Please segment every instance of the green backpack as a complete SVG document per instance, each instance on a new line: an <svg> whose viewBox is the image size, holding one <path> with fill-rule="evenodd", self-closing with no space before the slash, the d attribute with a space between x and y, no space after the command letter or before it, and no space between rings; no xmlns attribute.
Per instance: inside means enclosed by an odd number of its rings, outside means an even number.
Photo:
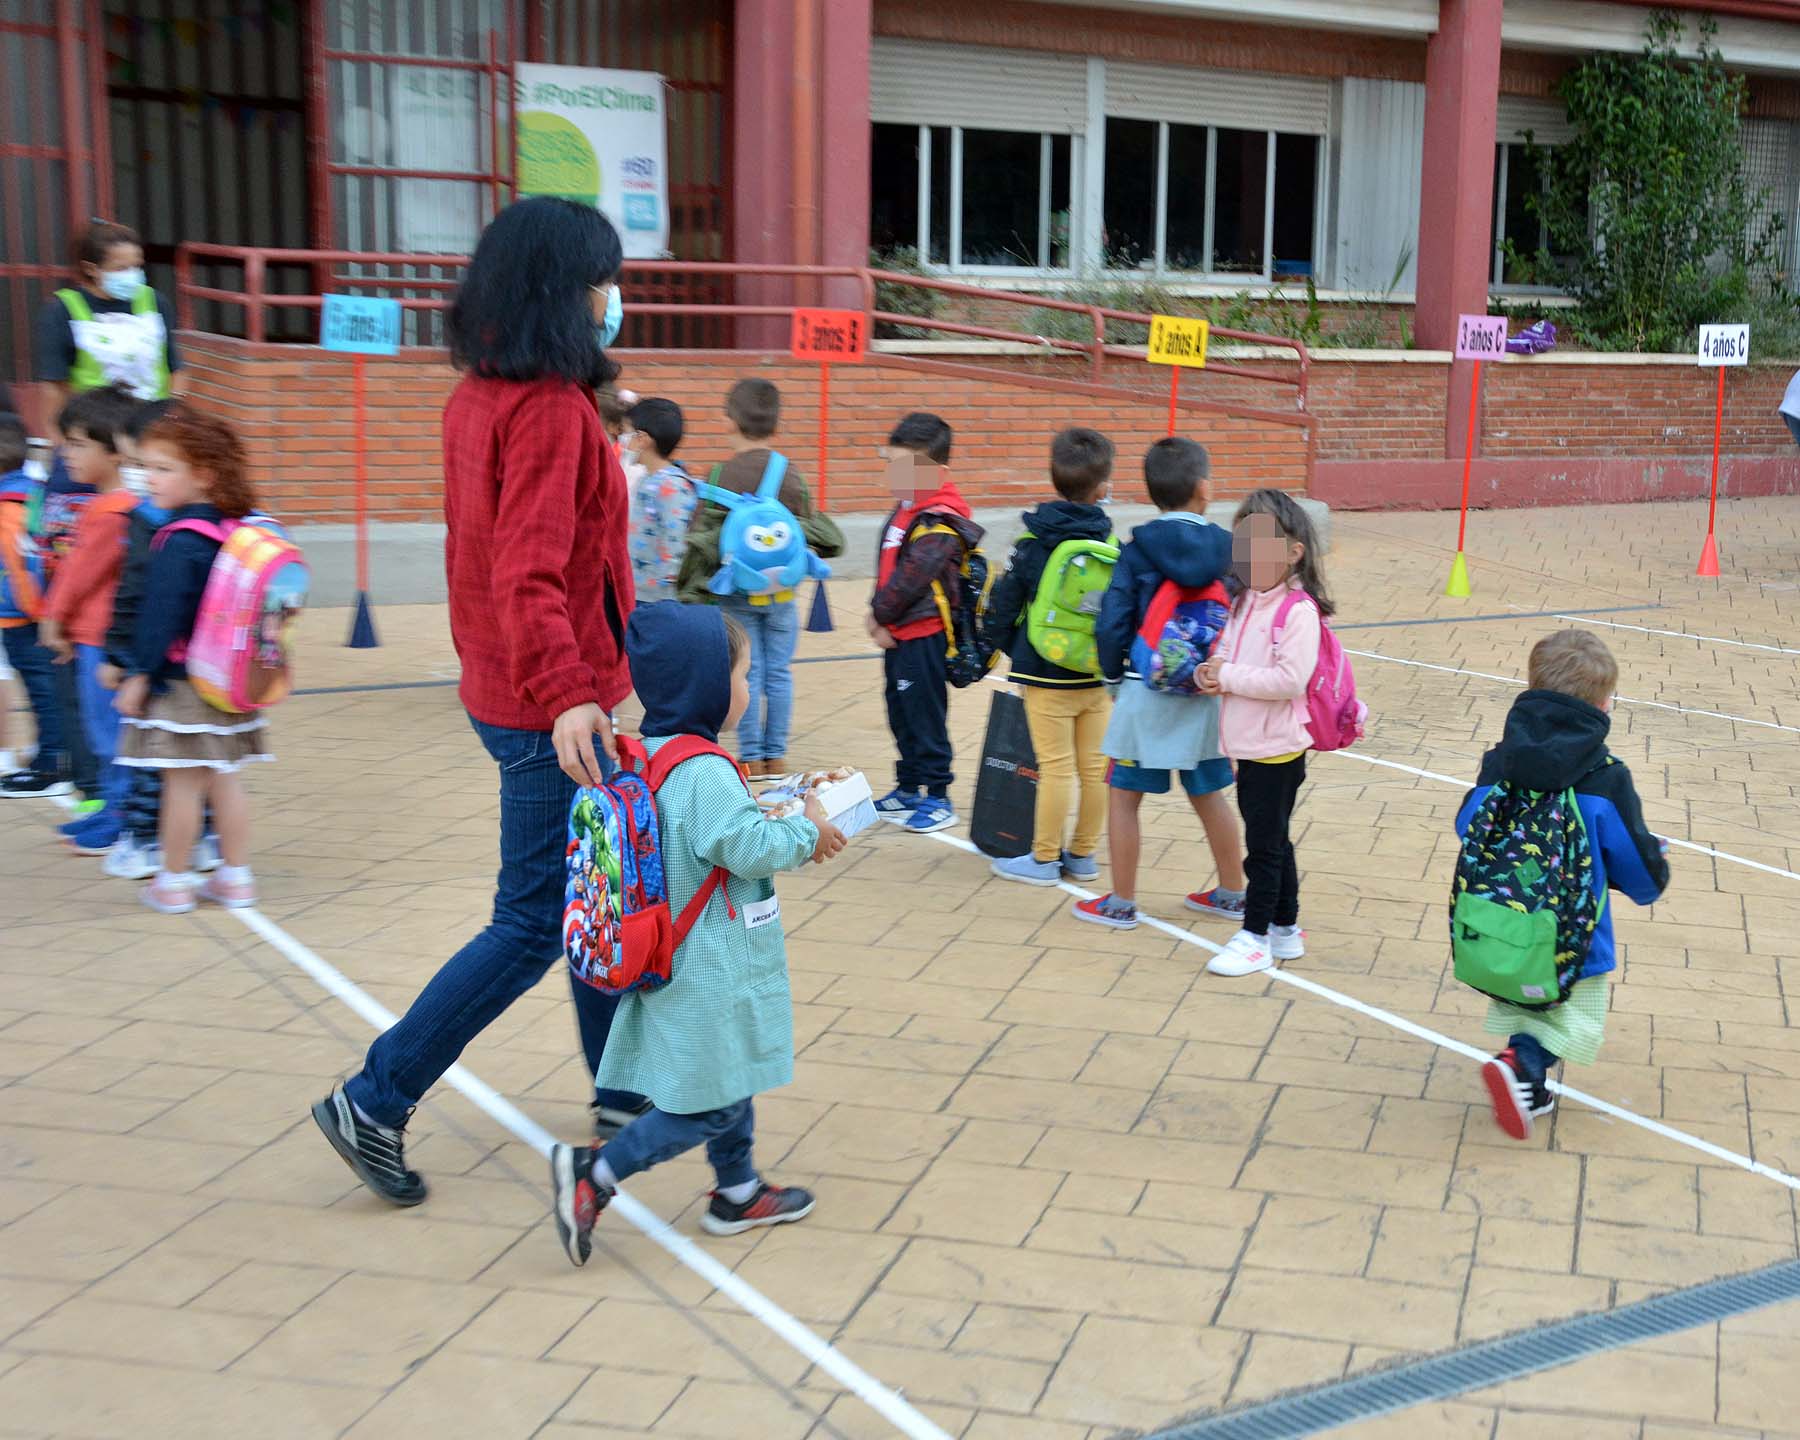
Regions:
<svg viewBox="0 0 1800 1440"><path fill-rule="evenodd" d="M1027 610L1025 635L1035 651L1046 661L1077 673L1099 675L1095 630L1103 598L1120 554L1120 547L1112 540L1071 539L1062 542L1051 552Z"/></svg>
<svg viewBox="0 0 1800 1440"><path fill-rule="evenodd" d="M1606 900L1595 894L1592 847L1574 789L1538 793L1503 781L1494 785L1470 818L1453 880L1450 905L1450 925L1455 978L1490 997L1530 1010L1562 1004L1578 981Z"/></svg>

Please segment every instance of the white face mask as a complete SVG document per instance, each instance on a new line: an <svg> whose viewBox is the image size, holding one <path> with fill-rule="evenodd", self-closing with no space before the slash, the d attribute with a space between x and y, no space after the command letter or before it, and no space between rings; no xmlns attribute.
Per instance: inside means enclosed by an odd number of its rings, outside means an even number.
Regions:
<svg viewBox="0 0 1800 1440"><path fill-rule="evenodd" d="M102 292L110 298L119 301L128 301L135 297L145 284L145 272L140 266L123 270L103 272L100 278Z"/></svg>
<svg viewBox="0 0 1800 1440"><path fill-rule="evenodd" d="M145 498L149 494L148 471L141 465L125 464L120 467L120 475L123 486L130 494Z"/></svg>

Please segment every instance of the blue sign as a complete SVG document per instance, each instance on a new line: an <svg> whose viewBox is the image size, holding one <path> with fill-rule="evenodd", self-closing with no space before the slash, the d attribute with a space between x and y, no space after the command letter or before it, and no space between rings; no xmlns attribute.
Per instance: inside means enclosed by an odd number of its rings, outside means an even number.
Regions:
<svg viewBox="0 0 1800 1440"><path fill-rule="evenodd" d="M320 345L326 350L367 355L395 355L401 339L402 305L396 300L328 293L323 298Z"/></svg>

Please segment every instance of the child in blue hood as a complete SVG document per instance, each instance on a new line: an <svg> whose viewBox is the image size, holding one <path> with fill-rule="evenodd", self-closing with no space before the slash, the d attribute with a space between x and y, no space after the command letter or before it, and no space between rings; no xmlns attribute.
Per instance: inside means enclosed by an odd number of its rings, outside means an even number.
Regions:
<svg viewBox="0 0 1800 1440"><path fill-rule="evenodd" d="M1219 698L1155 692L1128 671L1131 644L1164 580L1199 588L1224 579L1232 566L1232 534L1204 518L1211 497L1209 457L1203 445L1171 436L1149 446L1144 467L1148 494L1163 516L1136 528L1116 565L1096 627L1096 645L1103 678L1119 695L1101 747L1110 763L1108 826L1112 892L1074 906L1078 919L1125 930L1137 925L1136 882L1141 843L1139 814L1144 794L1166 795L1176 774L1204 828L1219 877L1214 888L1189 894L1185 904L1200 913L1241 921L1247 886L1236 818L1223 792L1234 782L1231 766L1219 746Z"/></svg>
<svg viewBox="0 0 1800 1440"><path fill-rule="evenodd" d="M717 1181L701 1225L722 1236L805 1218L815 1202L808 1190L767 1184L752 1166L753 1095L791 1082L794 1056L791 1001L774 873L836 856L847 841L810 796L804 816L765 819L736 764L725 756L701 755L674 768L656 796L662 853L670 910L679 915L716 866L730 873L674 956L671 981L659 989L629 993L620 1000L597 1077L600 1088L642 1092L654 1105L601 1147L555 1146L551 1158L555 1217L566 1252L578 1267L590 1256L592 1228L624 1179L704 1144ZM720 732L734 727L748 709L750 650L747 632L716 608L666 601L636 608L627 625L626 652L634 688L644 708L642 738L651 754L674 736L687 735L717 743Z"/></svg>

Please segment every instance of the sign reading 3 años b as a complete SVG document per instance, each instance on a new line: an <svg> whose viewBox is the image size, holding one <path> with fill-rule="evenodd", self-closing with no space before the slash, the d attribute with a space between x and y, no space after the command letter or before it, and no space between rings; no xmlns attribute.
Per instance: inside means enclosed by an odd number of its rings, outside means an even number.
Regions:
<svg viewBox="0 0 1800 1440"><path fill-rule="evenodd" d="M1146 360L1151 363L1197 368L1205 368L1210 325L1206 319L1154 314L1147 342Z"/></svg>

